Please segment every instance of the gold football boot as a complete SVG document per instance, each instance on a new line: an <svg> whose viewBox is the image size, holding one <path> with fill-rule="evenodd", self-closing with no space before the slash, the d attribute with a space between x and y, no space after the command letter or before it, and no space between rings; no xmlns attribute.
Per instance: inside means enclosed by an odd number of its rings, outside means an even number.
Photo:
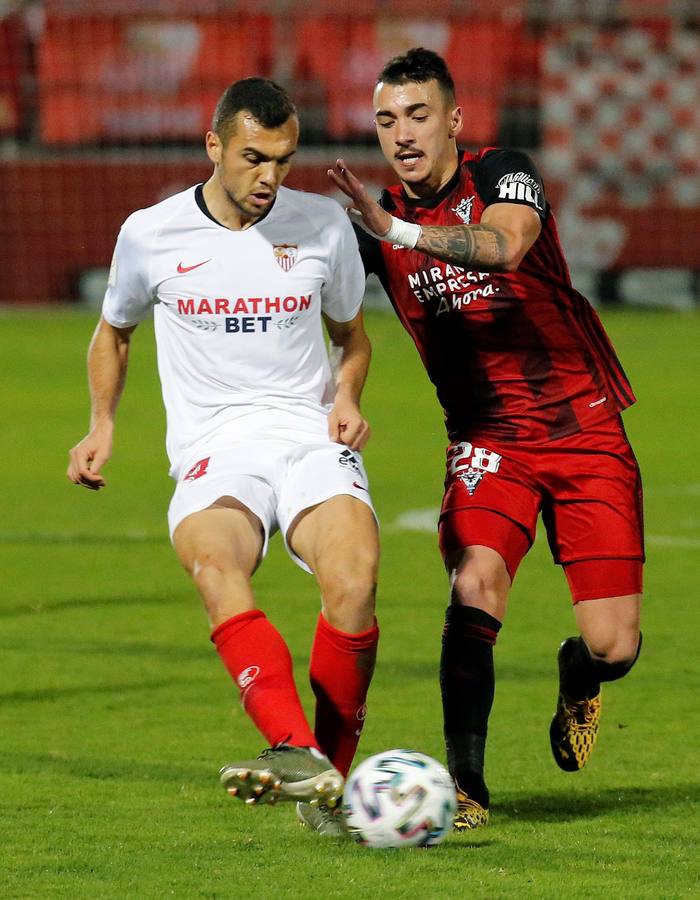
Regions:
<svg viewBox="0 0 700 900"><path fill-rule="evenodd" d="M453 823L454 830L460 832L464 832L488 825L489 819L489 810L471 798L456 784L457 802L457 811Z"/></svg>
<svg viewBox="0 0 700 900"><path fill-rule="evenodd" d="M574 638L569 638L561 644L559 651L560 688L556 711L550 726L550 740L553 756L560 768L566 771L578 771L586 764L596 742L599 728L601 708L601 695L600 690L593 698L578 700L570 699L562 689L565 647Z"/></svg>

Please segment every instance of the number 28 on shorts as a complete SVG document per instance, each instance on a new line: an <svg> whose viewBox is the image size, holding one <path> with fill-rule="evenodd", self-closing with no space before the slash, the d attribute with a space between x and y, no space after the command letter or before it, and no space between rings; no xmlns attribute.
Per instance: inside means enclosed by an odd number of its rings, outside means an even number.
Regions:
<svg viewBox="0 0 700 900"><path fill-rule="evenodd" d="M502 456L483 447L474 447L471 442L463 441L451 444L447 453L447 469L448 477L457 476L461 473L470 470L494 473L498 471Z"/></svg>

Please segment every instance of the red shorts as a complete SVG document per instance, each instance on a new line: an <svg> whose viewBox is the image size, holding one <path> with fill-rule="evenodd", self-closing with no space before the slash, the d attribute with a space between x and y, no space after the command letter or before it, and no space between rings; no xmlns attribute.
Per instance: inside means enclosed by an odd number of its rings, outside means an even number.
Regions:
<svg viewBox="0 0 700 900"><path fill-rule="evenodd" d="M448 447L445 489L439 525L440 546L444 559L469 545L484 545L497 551L502 556L512 579L535 538L537 516L541 512L554 562L563 565L574 601L641 593L644 555L641 476L619 416L576 434L534 446L476 440L455 442Z"/></svg>

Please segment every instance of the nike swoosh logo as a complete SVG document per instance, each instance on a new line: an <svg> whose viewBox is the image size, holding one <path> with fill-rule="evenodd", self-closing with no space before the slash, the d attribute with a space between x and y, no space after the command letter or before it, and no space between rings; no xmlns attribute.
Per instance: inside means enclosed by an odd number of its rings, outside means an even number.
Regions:
<svg viewBox="0 0 700 900"><path fill-rule="evenodd" d="M184 266L181 261L177 267L177 272L180 274L184 274L197 268L211 261L211 259L206 260L191 266Z"/></svg>
<svg viewBox="0 0 700 900"><path fill-rule="evenodd" d="M353 482L353 486L358 489L365 491L367 491L367 488L362 485L357 483L358 482Z"/></svg>

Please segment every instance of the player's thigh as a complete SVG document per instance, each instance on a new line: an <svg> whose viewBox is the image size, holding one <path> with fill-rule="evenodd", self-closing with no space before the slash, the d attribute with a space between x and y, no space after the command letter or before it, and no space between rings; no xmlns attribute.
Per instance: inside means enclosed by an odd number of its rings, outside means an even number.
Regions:
<svg viewBox="0 0 700 900"><path fill-rule="evenodd" d="M365 502L348 495L337 495L298 515L289 532L290 549L314 573L320 589L323 615L332 626L344 632L357 633L365 631L373 626L379 551L377 523L372 510Z"/></svg>
<svg viewBox="0 0 700 900"><path fill-rule="evenodd" d="M184 568L194 577L203 566L215 565L225 571L239 571L249 579L260 561L264 540L264 529L258 517L233 497L222 497L209 507L186 516L177 526L173 535L173 546Z"/></svg>
<svg viewBox="0 0 700 900"><path fill-rule="evenodd" d="M348 495L337 495L299 514L288 533L288 541L292 550L308 565L322 583L330 583L340 575L345 580L352 580L353 576L372 583L376 580L379 558L378 528L373 511L365 502Z"/></svg>
<svg viewBox="0 0 700 900"><path fill-rule="evenodd" d="M209 509L196 512L187 517L177 526L173 538L174 547L183 565L189 572L198 590L212 629L235 616L254 609L256 605L250 582L251 576L262 556L264 540L263 526L255 515L232 498L223 497Z"/></svg>
<svg viewBox="0 0 700 900"><path fill-rule="evenodd" d="M355 566L364 573L376 567L378 556L377 526L366 475L360 454L336 443L300 446L291 459L278 490L279 497L276 514L287 548L295 562L318 577L320 568L327 556L346 569Z"/></svg>
<svg viewBox="0 0 700 900"><path fill-rule="evenodd" d="M270 535L276 526L275 509L275 494L269 478L279 454L274 446L267 446L263 441L249 444L237 444L227 448L214 451L204 458L197 458L193 465L184 465L171 500L168 512L169 529L173 543L176 532L189 534L192 529L191 522L184 533L180 526L193 515L215 507L238 509L253 522L256 535L262 528L262 548L260 556L264 556Z"/></svg>

